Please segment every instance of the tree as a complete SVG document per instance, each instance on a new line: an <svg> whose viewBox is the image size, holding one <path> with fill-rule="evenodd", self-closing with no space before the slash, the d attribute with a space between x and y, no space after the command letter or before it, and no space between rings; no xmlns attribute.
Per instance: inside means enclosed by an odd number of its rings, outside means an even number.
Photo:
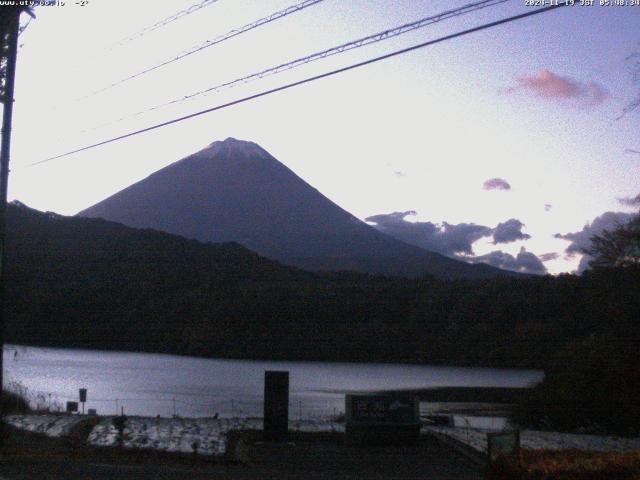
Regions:
<svg viewBox="0 0 640 480"><path fill-rule="evenodd" d="M631 76L632 82L635 87L638 87L638 91L634 99L632 100L626 105L618 119L623 117L630 112L636 110L640 107L640 42L635 49L626 59L627 68ZM627 148L625 153L640 154L640 148Z"/></svg>
<svg viewBox="0 0 640 480"><path fill-rule="evenodd" d="M627 67L631 75L633 84L636 86L640 87L640 43L636 48L626 59ZM637 96L625 107L623 111L623 115L640 107L640 91Z"/></svg>
<svg viewBox="0 0 640 480"><path fill-rule="evenodd" d="M30 7L15 5L13 6L4 6L0 13L0 103L4 103L4 91L6 78L8 42L8 23L11 17L11 13L16 11L25 12L30 16L26 23L21 24L18 29L18 36L27 28L31 19L35 18L35 15Z"/></svg>
<svg viewBox="0 0 640 480"><path fill-rule="evenodd" d="M637 399L640 388L640 379L634 356L626 355L620 347L618 340L605 334L592 334L587 337L571 342L558 352L546 371L543 381L530 390L515 409L512 419L519 425L536 428L566 431L625 434L636 434L640 429L640 409Z"/></svg>
<svg viewBox="0 0 640 480"><path fill-rule="evenodd" d="M588 264L594 269L636 266L640 266L640 213L625 224L619 225L612 231L603 231L601 235L596 235L591 238L591 248L583 251L594 258Z"/></svg>

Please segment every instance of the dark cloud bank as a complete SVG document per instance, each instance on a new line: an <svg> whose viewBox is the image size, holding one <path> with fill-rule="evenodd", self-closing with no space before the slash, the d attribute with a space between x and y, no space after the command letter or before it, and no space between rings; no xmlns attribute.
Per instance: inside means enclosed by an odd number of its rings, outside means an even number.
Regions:
<svg viewBox="0 0 640 480"><path fill-rule="evenodd" d="M486 237L493 237L493 243L497 244L529 239L530 235L522 232L524 224L516 219L510 219L493 228L472 223L450 224L445 222L440 225L429 222L409 222L405 218L416 214L415 210L370 216L364 220L374 224L375 228L385 233L408 243L454 258L475 263L483 262L497 267L520 272L539 274L546 274L546 268L540 259L523 247L518 255L514 256L501 251L495 251L485 255L475 257L472 246L477 240Z"/></svg>
<svg viewBox="0 0 640 480"><path fill-rule="evenodd" d="M595 218L590 224L588 222L580 231L563 234L557 233L554 237L570 241L569 245L565 251L568 257L572 257L578 254L583 254L585 250L589 249L591 245L591 237L595 235L600 235L605 230L611 231L620 225L627 223L633 218L634 214L622 212L613 212L609 211ZM588 264L592 257L586 254L581 259L578 268L579 273L583 272L588 266Z"/></svg>
<svg viewBox="0 0 640 480"><path fill-rule="evenodd" d="M500 251L494 251L485 255L474 257L469 260L473 263L486 263L499 268L526 273L539 274L543 274L547 273L546 268L541 260L534 254L521 247L520 252L515 257L508 253Z"/></svg>
<svg viewBox="0 0 640 480"><path fill-rule="evenodd" d="M492 229L484 226L464 223L455 225L444 222L442 226L429 222L407 222L404 217L415 215L416 211L408 211L404 212L396 212L371 216L365 219L368 222L374 223L377 229L408 243L449 256L454 256L458 254L473 254L472 244L479 239L491 234Z"/></svg>
<svg viewBox="0 0 640 480"><path fill-rule="evenodd" d="M454 258L472 263L485 263L499 268L526 273L539 274L548 273L543 263L559 258L560 254L553 252L536 255L522 247L517 256L498 250L485 255L474 256L473 244L481 238L492 237L494 245L527 239L531 236L522 231L524 224L516 218L498 224L495 228L470 223L452 224L445 222L440 225L429 222L408 222L405 217L416 215L415 210L376 215L366 218L377 229L408 243ZM570 258L576 255L582 255L577 271L581 274L587 268L592 257L584 252L591 247L591 238L595 235L601 235L604 230L610 231L621 225L628 223L638 213L614 212L610 211L604 213L585 225L580 231L565 233L557 233L554 237L570 242L565 251L566 257ZM640 204L640 195L633 198L618 200L624 205L636 207Z"/></svg>
<svg viewBox="0 0 640 480"><path fill-rule="evenodd" d="M524 225L523 223L516 219L511 219L503 223L499 223L493 231L494 244L512 242L518 240L526 240L532 237L531 236L522 232Z"/></svg>
<svg viewBox="0 0 640 480"><path fill-rule="evenodd" d="M628 197L618 198L618 202L623 205L625 206L632 207L636 207L640 206L640 194L639 194L634 197Z"/></svg>

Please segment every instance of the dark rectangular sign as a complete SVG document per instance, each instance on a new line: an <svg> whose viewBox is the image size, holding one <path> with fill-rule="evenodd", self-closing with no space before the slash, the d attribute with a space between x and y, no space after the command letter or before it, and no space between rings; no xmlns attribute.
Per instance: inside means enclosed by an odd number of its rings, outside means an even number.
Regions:
<svg viewBox="0 0 640 480"><path fill-rule="evenodd" d="M345 439L347 444L356 445L371 445L412 444L418 441L420 433L419 402L417 397L411 395L393 394L347 394L346 398Z"/></svg>
<svg viewBox="0 0 640 480"><path fill-rule="evenodd" d="M78 410L78 402L71 401L67 401L66 406L66 410L68 413L77 412Z"/></svg>
<svg viewBox="0 0 640 480"><path fill-rule="evenodd" d="M513 431L507 431L492 433L487 433L487 441L489 461L492 462L501 454L508 454L518 450L520 447L520 433L518 429Z"/></svg>
<svg viewBox="0 0 640 480"><path fill-rule="evenodd" d="M286 441L288 430L289 384L289 371L265 371L264 396L264 438L268 441Z"/></svg>
<svg viewBox="0 0 640 480"><path fill-rule="evenodd" d="M346 410L347 408L346 421L352 423L377 423L400 424L408 424L417 423L419 420L418 402L416 398L410 397L383 395L347 395Z"/></svg>
<svg viewBox="0 0 640 480"><path fill-rule="evenodd" d="M87 400L87 390L86 388L83 388L79 389L79 401L82 402L86 402Z"/></svg>

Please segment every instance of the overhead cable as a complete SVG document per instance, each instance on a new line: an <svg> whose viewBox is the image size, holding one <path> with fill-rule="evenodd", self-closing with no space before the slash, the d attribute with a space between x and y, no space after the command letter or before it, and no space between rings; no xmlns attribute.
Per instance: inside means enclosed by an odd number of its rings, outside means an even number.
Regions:
<svg viewBox="0 0 640 480"><path fill-rule="evenodd" d="M220 0L202 0L202 1L161 20L130 35L116 42L113 46L119 46L136 39L152 31L156 30L173 22L183 17L215 3Z"/></svg>
<svg viewBox="0 0 640 480"><path fill-rule="evenodd" d="M572 4L565 2L559 3L488 23L431 40L347 66L290 83L235 100L167 121L76 149L35 162L31 163L30 166L38 165L121 140L180 122L249 101L305 84L321 79L329 77L384 60L449 40L466 35L536 15L549 12Z"/></svg>
<svg viewBox="0 0 640 480"><path fill-rule="evenodd" d="M306 8L321 2L325 0L305 0L297 4L292 5L282 10L273 13L266 17L261 18L255 21L206 41L160 63L130 75L77 99L81 100L103 92L121 84L151 72L215 45L259 27L302 10Z"/></svg>
<svg viewBox="0 0 640 480"><path fill-rule="evenodd" d="M447 19L510 1L511 0L483 0L450 10L393 28L389 29L302 57L261 71L197 91L128 115L90 129L84 130L84 132L91 131L151 112L171 105L183 102L202 95L243 84L298 67L322 59L351 50L359 48L407 33Z"/></svg>

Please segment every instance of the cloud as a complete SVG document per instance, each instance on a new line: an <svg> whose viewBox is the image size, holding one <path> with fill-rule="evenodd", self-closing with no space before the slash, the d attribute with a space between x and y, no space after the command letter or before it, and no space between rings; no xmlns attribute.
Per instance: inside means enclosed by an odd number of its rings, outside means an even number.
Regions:
<svg viewBox="0 0 640 480"><path fill-rule="evenodd" d="M583 92L583 97L589 104L594 105L598 105L602 103L610 98L610 94L605 88L598 84L594 82L590 82L584 87Z"/></svg>
<svg viewBox="0 0 640 480"><path fill-rule="evenodd" d="M538 274L543 274L547 273L547 269L539 258L534 254L522 247L516 257L508 253L501 251L494 251L488 254L467 259L472 263L486 263L495 267L499 268L523 273Z"/></svg>
<svg viewBox="0 0 640 480"><path fill-rule="evenodd" d="M571 98L579 95L580 91L580 86L577 82L561 77L546 69L541 69L534 76L529 75L522 76L517 79L518 84L522 88L545 98Z"/></svg>
<svg viewBox="0 0 640 480"><path fill-rule="evenodd" d="M550 253L549 253L538 255L538 258L543 262L545 262L557 259L561 255L556 252L552 252Z"/></svg>
<svg viewBox="0 0 640 480"><path fill-rule="evenodd" d="M511 89L511 91L517 91L521 90L541 98L554 101L577 100L586 105L598 105L602 103L610 97L609 92L602 86L594 82L584 83L564 77L558 75L546 69L541 69L534 75L525 75L517 78L517 86Z"/></svg>
<svg viewBox="0 0 640 480"><path fill-rule="evenodd" d="M442 238L453 253L462 253L473 254L472 244L481 238L487 236L491 233L491 228L480 225L463 223L455 225L449 224L445 222L443 225Z"/></svg>
<svg viewBox="0 0 640 480"><path fill-rule="evenodd" d="M617 199L620 204L631 207L635 207L640 206L640 194L639 194L634 197L627 197L619 198Z"/></svg>
<svg viewBox="0 0 640 480"><path fill-rule="evenodd" d="M511 189L511 185L505 180L501 178L492 178L484 181L483 188L486 190L503 190L507 191Z"/></svg>
<svg viewBox="0 0 640 480"><path fill-rule="evenodd" d="M567 240L571 242L564 252L571 258L577 254L582 254L591 247L591 237L595 235L600 235L605 230L613 230L619 225L627 223L633 218L634 214L630 213L608 211L594 219L590 224L588 222L580 231L563 234L558 233L553 236L556 238ZM581 259L578 268L578 272L581 272L588 268L588 262L593 258L585 253Z"/></svg>
<svg viewBox="0 0 640 480"><path fill-rule="evenodd" d="M463 261L474 263L487 263L496 267L519 272L538 274L543 274L547 272L541 260L534 254L522 248L516 257L501 251L495 251L490 254L474 257L473 245L476 241L484 237L494 236L494 243L502 243L531 238L522 232L523 223L516 219L510 219L493 228L487 226L470 223L450 224L446 222L439 224L428 222L408 222L405 217L416 215L415 210L370 216L364 220L372 223L377 230L411 244Z"/></svg>
<svg viewBox="0 0 640 480"><path fill-rule="evenodd" d="M494 244L512 242L518 240L526 240L532 237L531 236L522 232L523 223L516 219L512 218L503 223L499 223L495 228L493 232Z"/></svg>
<svg viewBox="0 0 640 480"><path fill-rule="evenodd" d="M429 222L407 222L404 217L415 215L415 210L370 216L364 220L375 224L375 228L389 235L411 244L448 256L454 256L458 254L473 254L472 244L481 238L490 236L493 230L488 227L471 223L451 224L444 222L440 225Z"/></svg>

